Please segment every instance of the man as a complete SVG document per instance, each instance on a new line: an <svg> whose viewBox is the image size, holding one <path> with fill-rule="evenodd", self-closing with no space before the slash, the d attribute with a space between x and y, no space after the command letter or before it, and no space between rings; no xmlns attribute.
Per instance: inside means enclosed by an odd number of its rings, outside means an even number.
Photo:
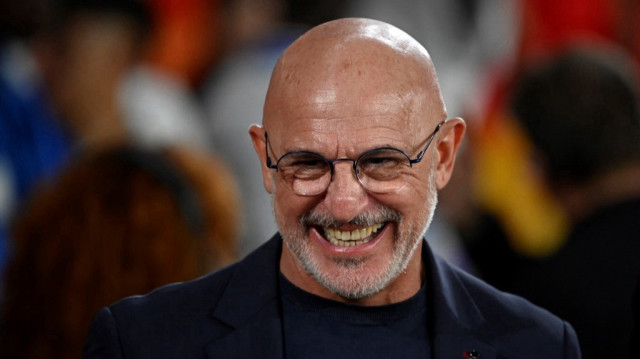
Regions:
<svg viewBox="0 0 640 359"><path fill-rule="evenodd" d="M521 280L522 288L513 288L516 292L569 321L575 328L581 343L584 358L617 358L629 356L629 346L639 343L631 340L633 322L632 299L640 271L640 179L640 113L634 62L627 54L609 46L588 47L582 45L570 49L526 72L519 83L513 99L513 112L531 138L546 182L570 220L571 227L563 248L551 258L543 262L530 274L533 278Z"/></svg>
<svg viewBox="0 0 640 359"><path fill-rule="evenodd" d="M274 211L281 233L237 264L190 283L169 286L142 297L126 299L99 312L85 348L85 358L315 358L351 357L495 358L578 358L580 353L573 329L566 323L519 298L499 292L448 265L432 253L422 238L434 213L438 190L447 184L466 125L460 118L447 120L433 65L426 50L409 36L391 25L367 19L341 19L315 27L292 44L277 62L265 101L263 126L253 126L249 131L262 166L265 188L273 197Z"/></svg>

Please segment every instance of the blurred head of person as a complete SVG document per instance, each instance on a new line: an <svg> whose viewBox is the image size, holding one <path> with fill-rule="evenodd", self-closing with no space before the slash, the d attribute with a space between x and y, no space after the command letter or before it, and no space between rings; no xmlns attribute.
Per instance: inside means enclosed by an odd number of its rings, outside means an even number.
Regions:
<svg viewBox="0 0 640 359"><path fill-rule="evenodd" d="M640 114L637 85L636 65L626 53L609 45L579 44L552 58L531 67L520 78L513 97L512 108L514 116L523 126L532 141L545 178L573 218L583 216L595 207L635 193L640 194L638 171L640 164Z"/></svg>
<svg viewBox="0 0 640 359"><path fill-rule="evenodd" d="M167 283L192 279L234 260L238 217L235 185L226 168L208 155L181 148L170 148L157 152L124 147L87 155L71 165L58 181L36 194L22 212L15 225L13 255L7 273L3 320L2 353L11 357L34 358L63 358L80 357L83 342L91 320L99 308L126 296L144 293Z"/></svg>
<svg viewBox="0 0 640 359"><path fill-rule="evenodd" d="M122 82L134 65L140 61L151 26L149 11L141 0L62 0L56 2L44 31L39 34L35 46L47 91L50 96L52 105L64 124L79 142L90 142L111 143L120 141L125 136L124 123L119 97Z"/></svg>

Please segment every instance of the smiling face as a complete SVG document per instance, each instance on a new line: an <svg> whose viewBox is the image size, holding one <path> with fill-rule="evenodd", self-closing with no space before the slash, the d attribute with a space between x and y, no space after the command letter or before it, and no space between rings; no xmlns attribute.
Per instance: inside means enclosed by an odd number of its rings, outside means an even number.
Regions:
<svg viewBox="0 0 640 359"><path fill-rule="evenodd" d="M266 157L264 132L268 130L270 158L273 162L289 151L310 151L328 158L356 158L365 151L382 147L392 147L405 151L413 160L424 147L430 134L446 116L432 65L426 51L407 35L388 25L374 21L349 19L326 24L309 32L287 50L274 70L265 106L263 128L253 127L250 132L263 166L266 189L273 194L274 211L285 243L281 259L281 270L287 278L302 289L329 298L355 301L362 304L384 304L405 299L416 293L421 284L422 266L419 253L423 235L432 217L437 200L436 190L447 183L464 126L461 120L448 121L436 136L422 161L403 173L403 186L387 193L374 193L366 190L356 177L350 161L336 162L334 176L326 191L316 196L297 195L279 173L265 166Z"/></svg>

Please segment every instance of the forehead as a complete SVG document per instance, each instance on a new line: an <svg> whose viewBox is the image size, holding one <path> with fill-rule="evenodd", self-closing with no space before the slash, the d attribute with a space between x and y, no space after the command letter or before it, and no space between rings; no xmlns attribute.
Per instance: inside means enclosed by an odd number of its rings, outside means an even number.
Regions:
<svg viewBox="0 0 640 359"><path fill-rule="evenodd" d="M428 56L422 51L407 51L366 36L353 39L303 41L286 52L274 71L267 95L264 111L264 123L271 137L281 134L283 138L307 141L320 137L330 137L342 143L357 141L383 143L384 138L396 144L412 142L414 137L421 137L431 122L436 123L443 119L444 110L434 70Z"/></svg>
<svg viewBox="0 0 640 359"><path fill-rule="evenodd" d="M360 147L366 148L376 146L391 145L402 149L404 143L412 144L428 130L433 115L428 96L424 91L377 78L372 80L365 76L361 79L353 79L349 77L328 76L314 82L314 86L299 87L297 91L291 92L279 99L272 99L276 105L265 111L265 126L274 140L278 136L295 148L308 148L302 145L312 145L320 147L324 144L332 146L337 143L344 147L356 149Z"/></svg>

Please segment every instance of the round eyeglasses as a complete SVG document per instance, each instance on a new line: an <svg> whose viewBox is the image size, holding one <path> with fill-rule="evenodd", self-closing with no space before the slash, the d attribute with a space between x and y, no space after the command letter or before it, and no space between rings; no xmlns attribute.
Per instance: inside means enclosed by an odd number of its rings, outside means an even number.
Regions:
<svg viewBox="0 0 640 359"><path fill-rule="evenodd" d="M352 161L355 176L366 190L377 193L387 193L396 191L404 185L404 178L413 164L419 163L423 159L424 155L435 136L445 122L441 121L430 135L424 148L415 159L411 159L404 151L391 147L378 148L366 151L356 159L350 158L338 158L330 161L320 154L308 151L294 151L283 154L274 164L269 156L269 142L267 133L265 131L266 164L269 168L274 169L280 174L285 182L289 184L294 193L304 196L313 196L323 193L327 189L333 178L334 172L334 163L341 161Z"/></svg>

